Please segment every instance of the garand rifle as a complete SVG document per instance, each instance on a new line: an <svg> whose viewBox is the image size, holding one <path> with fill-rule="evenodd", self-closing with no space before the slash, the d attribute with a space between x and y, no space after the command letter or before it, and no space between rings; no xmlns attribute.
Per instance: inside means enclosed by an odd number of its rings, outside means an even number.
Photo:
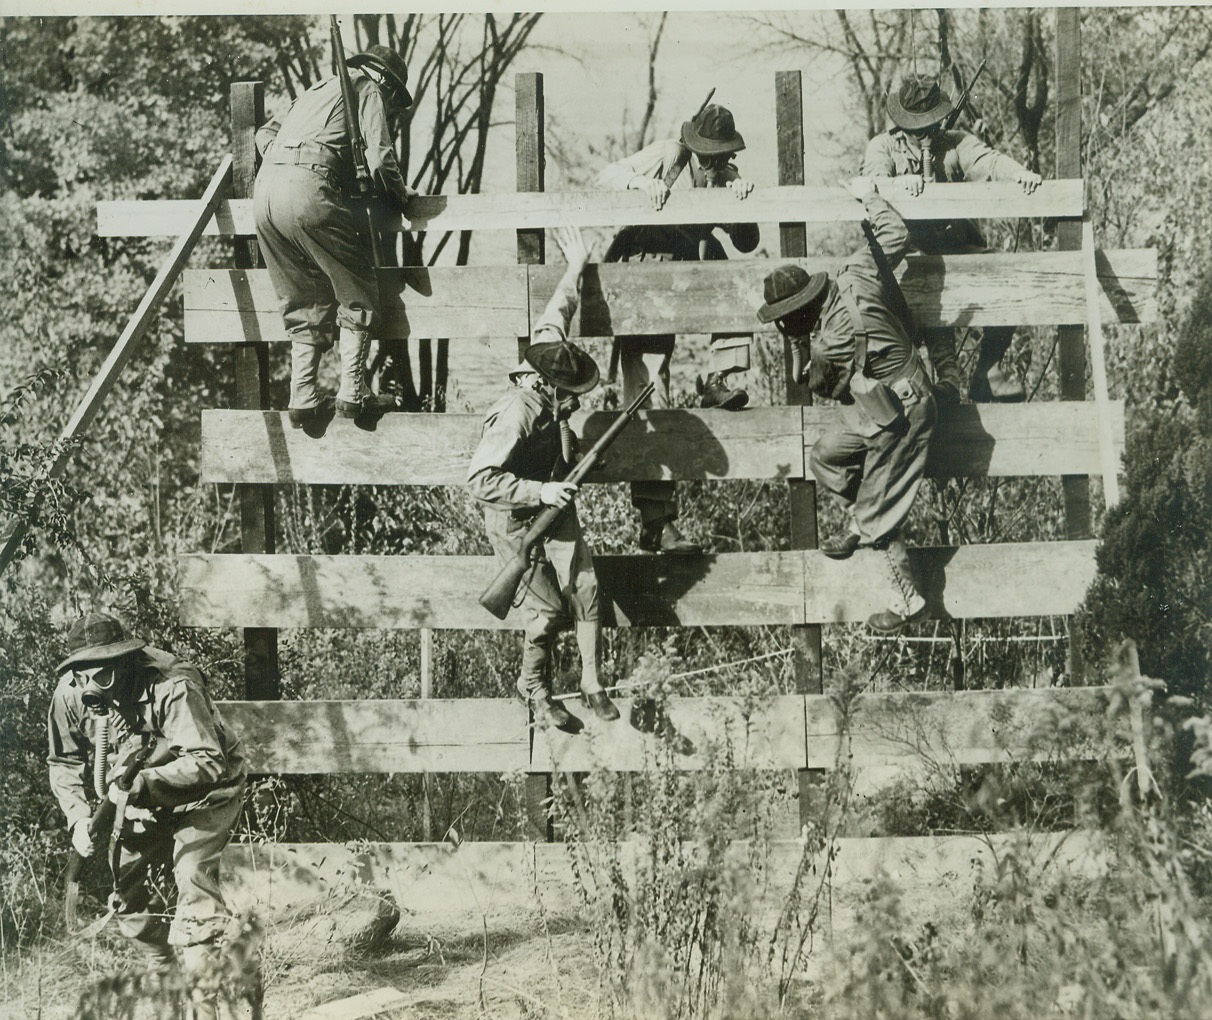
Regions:
<svg viewBox="0 0 1212 1020"><path fill-rule="evenodd" d="M972 78L960 94L955 104L944 120L942 126L942 130L951 130L958 121L959 117L968 103L974 86L985 68L987 60L982 60Z"/></svg>
<svg viewBox="0 0 1212 1020"><path fill-rule="evenodd" d="M337 16L330 14L330 31L333 56L340 82L344 120L354 165L357 198L365 207L367 224L375 266L382 265L382 260L379 239L375 226L372 205L374 186L366 154L366 146L358 118L356 94L350 77Z"/></svg>
<svg viewBox="0 0 1212 1020"><path fill-rule="evenodd" d="M689 161L690 150L679 138L679 153L666 169L662 179L665 187L671 189ZM612 345L607 376L607 382L614 383L617 379L621 351L619 343L616 339ZM611 252L617 250L616 245L622 244L620 240L632 228L624 228L607 251L604 261L617 261L617 258L611 259ZM714 95L716 88L712 87L692 120L700 116Z"/></svg>
<svg viewBox="0 0 1212 1020"><path fill-rule="evenodd" d="M65 874L64 916L69 932L75 928L78 904L80 875L88 858L73 850ZM95 843L105 834L122 822L116 819L117 806L108 796L103 796L88 823L88 834ZM115 782L122 791L129 791L138 773L143 769L155 748L156 742L154 736L138 751L131 758Z"/></svg>
<svg viewBox="0 0 1212 1020"><path fill-rule="evenodd" d="M544 539L558 524L565 512L565 508L546 506L533 520L522 539L520 550L500 571L479 599L480 604L499 619L505 619L526 573L531 569L538 547ZM619 414L589 451L573 466L563 480L576 485L596 466L605 452L654 392L655 384L650 382L629 406Z"/></svg>

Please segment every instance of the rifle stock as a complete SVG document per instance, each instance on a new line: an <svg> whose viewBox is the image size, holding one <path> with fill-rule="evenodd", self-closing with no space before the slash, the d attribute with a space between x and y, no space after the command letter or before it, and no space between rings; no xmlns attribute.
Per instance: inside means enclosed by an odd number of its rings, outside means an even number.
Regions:
<svg viewBox="0 0 1212 1020"><path fill-rule="evenodd" d="M516 598L517 591L530 565L534 549L558 523L565 512L564 508L544 507L531 523L523 537L520 551L505 564L479 598L480 604L498 619L505 619ZM655 384L650 382L632 402L611 424L595 444L573 467L564 480L578 485L584 477L595 468L604 453L654 392Z"/></svg>

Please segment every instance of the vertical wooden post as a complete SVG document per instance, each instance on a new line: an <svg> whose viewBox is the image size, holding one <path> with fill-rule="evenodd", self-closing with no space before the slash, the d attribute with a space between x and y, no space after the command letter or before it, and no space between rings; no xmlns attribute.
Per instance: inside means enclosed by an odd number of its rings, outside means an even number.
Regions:
<svg viewBox="0 0 1212 1020"><path fill-rule="evenodd" d="M804 185L804 153L802 81L800 71L776 72L776 117L778 156L778 181L780 185ZM793 659L797 692L807 695L823 693L821 626L805 625L792 627L792 638L795 651ZM818 543L815 483L806 477L789 481L790 545L792 549L815 549ZM806 256L806 226L802 223L780 223L780 254L787 259ZM821 782L823 770L803 768L799 772L800 824L809 822L814 788ZM791 357L790 344L785 341L786 403L792 406L807 406L812 404L811 390L790 377Z"/></svg>
<svg viewBox="0 0 1212 1020"><path fill-rule="evenodd" d="M433 648L433 630L429 628L420 628L420 699L429 699L433 697L433 678L432 674ZM422 828L424 841L433 842L433 829L430 782L428 773L422 772L421 776L422 790Z"/></svg>
<svg viewBox="0 0 1212 1020"><path fill-rule="evenodd" d="M1056 144L1056 178L1081 178L1083 174L1081 162L1080 10L1076 8L1059 8L1056 13L1056 71L1057 93ZM1083 325L1058 327L1058 364L1060 375L1060 395L1062 400L1084 400L1086 395L1085 331ZM1072 540L1089 538L1092 534L1088 476L1064 476L1063 481L1067 537ZM1058 248L1067 251L1081 250L1081 219L1060 221L1058 228Z"/></svg>
<svg viewBox="0 0 1212 1020"><path fill-rule="evenodd" d="M255 131L264 119L264 91L262 82L235 82L231 88L231 119L233 166L232 199L246 199L252 197L256 168ZM248 700L275 700L281 697L278 657L277 631L271 628L244 628L243 633L245 651L244 694ZM273 486L238 484L237 488L241 521L241 548L244 553L273 553L275 546L274 493ZM238 344L235 349L236 407L242 409L265 409L269 407L268 386L268 343L260 341ZM251 269L261 264L255 237L235 241L235 268Z"/></svg>
<svg viewBox="0 0 1212 1020"><path fill-rule="evenodd" d="M516 106L516 191L521 192L539 192L545 189L543 75L533 72L517 74L515 78ZM552 776L548 773L531 772L527 774L525 794L527 821L527 838L535 841L554 842L554 828L551 816ZM528 265L543 264L545 254L545 231L541 229L517 230L517 262ZM530 337L518 337L519 357L526 351ZM531 734L531 752L533 761L533 728Z"/></svg>
<svg viewBox="0 0 1212 1020"><path fill-rule="evenodd" d="M1056 15L1056 71L1057 93L1056 144L1056 178L1081 178L1083 174L1081 158L1080 8L1058 8ZM1065 400L1084 400L1086 395L1085 329L1082 325L1058 327L1058 359L1060 399ZM1062 481L1065 509L1066 537L1071 540L1088 539L1092 534L1089 482L1088 476L1063 476ZM1077 251L1082 246L1082 223L1080 219L1062 220L1058 225L1058 246L1060 250ZM1075 681L1084 672L1081 651L1070 626L1069 666L1071 676Z"/></svg>

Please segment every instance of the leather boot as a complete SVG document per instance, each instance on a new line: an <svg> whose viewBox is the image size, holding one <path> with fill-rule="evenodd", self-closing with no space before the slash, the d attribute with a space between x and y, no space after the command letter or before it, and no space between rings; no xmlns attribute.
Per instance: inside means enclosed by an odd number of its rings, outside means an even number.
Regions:
<svg viewBox="0 0 1212 1020"><path fill-rule="evenodd" d="M696 389L700 397L700 407L705 408L718 408L726 410L738 410L747 405L749 397L744 389L729 389L725 382L725 374L718 372L712 372L705 379L700 375L696 380Z"/></svg>
<svg viewBox="0 0 1212 1020"><path fill-rule="evenodd" d="M620 717L619 711L602 687L599 676L600 662L600 621L577 621L575 629L576 639L582 662L582 677L580 685L583 701L603 721L614 721Z"/></svg>
<svg viewBox="0 0 1212 1020"><path fill-rule="evenodd" d="M917 590L908 569L908 560L903 542L897 538L887 543L879 553L892 596L889 608L882 612L874 614L867 621L870 628L878 633L887 634L896 634L908 624L925 619L928 614L926 602Z"/></svg>
<svg viewBox="0 0 1212 1020"><path fill-rule="evenodd" d="M395 398L374 394L366 383L366 364L370 341L369 332L348 330L343 328L340 332L339 345L340 367L340 383L336 401L336 412L344 418L355 418L378 415L399 409Z"/></svg>
<svg viewBox="0 0 1212 1020"><path fill-rule="evenodd" d="M672 518L664 518L643 524L640 537L640 547L643 551L655 553L664 553L676 555L694 555L702 553L702 546L685 538L677 528Z"/></svg>
<svg viewBox="0 0 1212 1020"><path fill-rule="evenodd" d="M1019 379L1004 370L1000 363L1011 345L1014 333L1013 329L986 329L982 336L977 360L969 386L969 399L975 403L992 402L1023 402L1026 398L1026 393Z"/></svg>
<svg viewBox="0 0 1212 1020"><path fill-rule="evenodd" d="M318 389L318 371L324 349L318 344L299 341L291 341L291 374L288 416L293 428L300 429L313 423L327 412Z"/></svg>
<svg viewBox="0 0 1212 1020"><path fill-rule="evenodd" d="M858 547L860 543L860 536L852 531L848 531L843 534L831 536L820 543L819 549L827 557L839 560L849 558Z"/></svg>

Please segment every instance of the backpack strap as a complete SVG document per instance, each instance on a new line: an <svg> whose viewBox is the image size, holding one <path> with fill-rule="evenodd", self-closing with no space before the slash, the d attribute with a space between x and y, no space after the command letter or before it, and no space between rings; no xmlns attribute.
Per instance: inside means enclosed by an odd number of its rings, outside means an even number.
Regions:
<svg viewBox="0 0 1212 1020"><path fill-rule="evenodd" d="M861 314L854 298L848 287L839 282L837 288L839 296L850 318L855 337L854 372L858 374L866 374L868 351L868 332L864 326Z"/></svg>

